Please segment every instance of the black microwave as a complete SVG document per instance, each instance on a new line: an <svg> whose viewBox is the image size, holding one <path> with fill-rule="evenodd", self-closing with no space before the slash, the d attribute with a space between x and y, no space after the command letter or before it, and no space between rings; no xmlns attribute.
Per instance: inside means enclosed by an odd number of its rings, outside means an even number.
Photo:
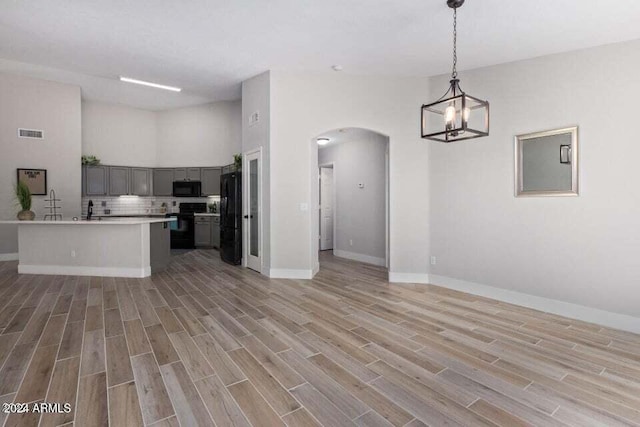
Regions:
<svg viewBox="0 0 640 427"><path fill-rule="evenodd" d="M201 197L201 181L173 181L173 197Z"/></svg>

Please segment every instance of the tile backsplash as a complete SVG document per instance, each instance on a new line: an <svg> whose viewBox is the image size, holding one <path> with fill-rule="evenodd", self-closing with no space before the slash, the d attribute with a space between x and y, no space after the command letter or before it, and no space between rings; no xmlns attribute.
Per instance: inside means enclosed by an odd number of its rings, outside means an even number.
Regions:
<svg viewBox="0 0 640 427"><path fill-rule="evenodd" d="M120 215L144 215L179 212L179 203L192 203L197 202L211 204L217 203L219 206L220 196L215 196L198 198L150 197L137 197L126 196L122 197L82 197L82 216L87 216L88 200L92 200L94 205L93 212L93 216ZM166 212L162 212L162 204L166 203Z"/></svg>

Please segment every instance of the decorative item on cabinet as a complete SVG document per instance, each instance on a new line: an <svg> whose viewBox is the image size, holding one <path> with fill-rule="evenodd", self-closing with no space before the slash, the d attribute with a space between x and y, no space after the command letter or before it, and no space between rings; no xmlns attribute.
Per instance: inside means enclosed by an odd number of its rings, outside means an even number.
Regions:
<svg viewBox="0 0 640 427"><path fill-rule="evenodd" d="M234 157L234 163L235 169L236 171L240 171L242 168L242 154L234 154L233 159Z"/></svg>
<svg viewBox="0 0 640 427"><path fill-rule="evenodd" d="M84 166L96 166L100 164L100 158L99 160L96 156L90 155L83 155L81 158L81 164Z"/></svg>

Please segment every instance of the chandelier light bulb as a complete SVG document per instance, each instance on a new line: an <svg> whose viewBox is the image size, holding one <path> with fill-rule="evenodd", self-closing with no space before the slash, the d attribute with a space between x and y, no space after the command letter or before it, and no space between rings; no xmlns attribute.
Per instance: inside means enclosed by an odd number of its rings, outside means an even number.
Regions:
<svg viewBox="0 0 640 427"><path fill-rule="evenodd" d="M454 127L456 116L456 111L455 106L451 105L450 106L446 108L444 118L445 116L445 124L449 127Z"/></svg>

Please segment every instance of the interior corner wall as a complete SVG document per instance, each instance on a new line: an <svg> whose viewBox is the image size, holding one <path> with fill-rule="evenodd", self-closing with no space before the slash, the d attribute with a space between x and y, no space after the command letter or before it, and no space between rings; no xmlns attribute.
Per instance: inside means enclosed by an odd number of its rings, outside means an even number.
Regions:
<svg viewBox="0 0 640 427"><path fill-rule="evenodd" d="M270 110L271 106L270 93L270 72L266 72L242 82L242 111L241 115L242 127L242 154L260 148L262 152L262 261L264 275L270 275L271 255L271 225L270 184L271 180L270 175L271 115ZM256 112L258 116L258 121L254 123L250 119Z"/></svg>
<svg viewBox="0 0 640 427"><path fill-rule="evenodd" d="M196 106L161 111L157 112L157 166L161 167L200 166L210 166L227 165L233 163L233 155L242 151L241 101L236 101L222 101Z"/></svg>
<svg viewBox="0 0 640 427"><path fill-rule="evenodd" d="M82 149L84 155L94 155L100 159L103 164L129 166L154 167L190 167L227 165L233 162L233 154L240 153L242 144L241 111L241 101L223 101L190 107L159 111L150 111L122 105L82 100Z"/></svg>
<svg viewBox="0 0 640 427"><path fill-rule="evenodd" d="M0 73L0 220L14 220L17 212L13 190L16 180L16 168L47 169L47 191L54 189L58 198L62 199L63 216L76 216L80 214L81 194L81 92L79 87L15 75ZM0 254L13 254L18 252L17 227L12 225L0 225ZM33 196L32 209L40 220L49 211L45 209L47 196ZM18 128L38 129L44 131L44 140L18 138Z"/></svg>
<svg viewBox="0 0 640 427"><path fill-rule="evenodd" d="M339 128L355 127L368 129L390 137L390 273L426 280L428 271L429 242L428 146L419 135L420 106L428 97L428 79L353 76L346 73L322 73L318 74L271 71L271 138L270 155L271 191L271 268L311 272L318 253L313 253L312 232L313 217L317 218L318 206L312 196L312 187L317 185L317 162L314 175L310 160L312 147L311 140L322 133Z"/></svg>
<svg viewBox="0 0 640 427"><path fill-rule="evenodd" d="M640 80L630 77L640 66L640 40L512 63L460 73L461 85L470 94L491 102L491 133L487 138L452 144L430 143L431 253L438 258L432 269L433 278L440 276L628 315L639 318L640 279L640 191L637 185L637 160L640 156L640 146L632 130L638 114L636 93L640 93ZM579 197L514 197L514 135L579 125ZM436 98L447 85L448 75L431 79L431 98Z"/></svg>
<svg viewBox="0 0 640 427"><path fill-rule="evenodd" d="M334 255L343 255L384 265L386 258L386 157L388 137L372 132L356 132L347 130L344 137L345 141L334 145L325 146L318 150L318 165L333 163L334 172L333 177L333 188L335 204L333 208L333 226L335 230L335 239L333 243ZM360 189L359 184L365 186Z"/></svg>
<svg viewBox="0 0 640 427"><path fill-rule="evenodd" d="M84 155L93 155L100 159L103 164L125 166L155 167L157 163L156 143L157 139L157 128L156 113L123 105L83 100L82 105L82 150Z"/></svg>

